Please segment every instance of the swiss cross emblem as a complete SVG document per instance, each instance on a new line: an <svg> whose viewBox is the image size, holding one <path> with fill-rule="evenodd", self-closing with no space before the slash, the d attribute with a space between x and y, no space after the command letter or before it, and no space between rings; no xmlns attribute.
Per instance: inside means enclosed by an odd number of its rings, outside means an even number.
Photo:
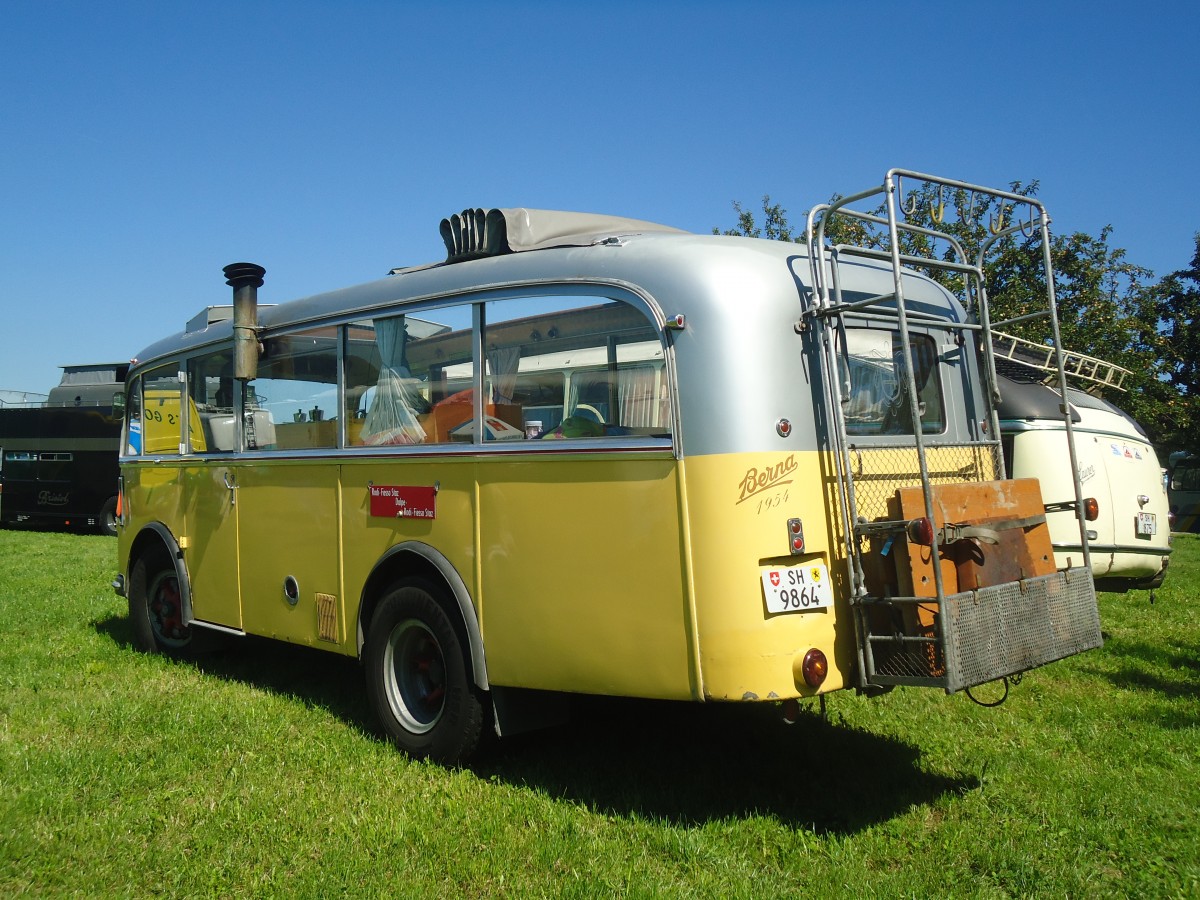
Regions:
<svg viewBox="0 0 1200 900"><path fill-rule="evenodd" d="M770 580L772 585L778 587L780 583L781 578L779 573L773 570L769 575Z"/></svg>

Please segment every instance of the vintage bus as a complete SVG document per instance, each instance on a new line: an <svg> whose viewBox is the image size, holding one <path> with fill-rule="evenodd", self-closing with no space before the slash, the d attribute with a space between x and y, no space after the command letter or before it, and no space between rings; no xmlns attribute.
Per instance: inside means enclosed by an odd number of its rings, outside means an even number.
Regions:
<svg viewBox="0 0 1200 900"><path fill-rule="evenodd" d="M526 209L465 211L441 222L445 261L393 271L382 280L264 308L255 305L265 270L244 262L224 270L235 295L233 320L198 323L140 353L130 372L123 439L118 589L127 599L136 642L143 649L185 656L215 636L263 635L359 658L373 710L396 745L413 755L453 763L469 756L488 726L501 736L554 719L571 693L680 700L793 703L847 687L872 692L913 684L959 692L1100 645L1099 618L1088 563L1056 569L1036 480L1006 480L992 395L986 303L975 262L953 263L970 293L962 300L894 254L826 244L822 224L864 198L887 198L892 237L909 227L893 201L901 178L933 179L895 170L874 189L813 213L808 245L692 233L643 221ZM1026 207L1047 240L1045 212L1027 198L935 178L935 183ZM1073 508L1083 528L1091 507L1076 487Z"/></svg>
<svg viewBox="0 0 1200 900"><path fill-rule="evenodd" d="M1200 456L1187 452L1181 451L1171 454L1169 462L1168 493L1171 514L1175 530L1186 533L1200 533Z"/></svg>
<svg viewBox="0 0 1200 900"><path fill-rule="evenodd" d="M1098 590L1117 592L1157 588L1165 581L1171 552L1171 516L1162 467L1146 430L1117 405L1073 385L1067 390L1080 482L1098 502L1098 516L1086 528L1091 566ZM1073 490L1062 412L1062 393L1047 383L1047 349L1008 335L995 335L995 348L1001 364L999 415L1007 468L1014 477L1037 477L1046 500L1069 498ZM1067 375L1074 383L1095 389L1101 386L1122 390L1128 371L1097 358L1073 352L1066 354ZM1048 513L1048 522L1058 565L1067 567L1082 560L1079 531L1069 509Z"/></svg>

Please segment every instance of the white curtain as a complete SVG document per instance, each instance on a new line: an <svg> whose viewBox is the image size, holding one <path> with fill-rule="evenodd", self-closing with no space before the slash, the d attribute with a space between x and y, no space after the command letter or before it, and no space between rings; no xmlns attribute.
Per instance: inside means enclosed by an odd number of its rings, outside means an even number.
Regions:
<svg viewBox="0 0 1200 900"><path fill-rule="evenodd" d="M666 420L665 411L665 383L656 387L656 370L652 367L635 367L618 370L618 399L620 410L619 425L630 427L661 427Z"/></svg>
<svg viewBox="0 0 1200 900"><path fill-rule="evenodd" d="M491 348L487 351L486 357L491 378L492 402L498 404L511 404L514 397L521 354L519 346Z"/></svg>
<svg viewBox="0 0 1200 900"><path fill-rule="evenodd" d="M411 374L407 368L406 355L407 331L403 315L391 318L374 320L375 339L381 358L381 366L375 391L364 425L362 435L366 444L423 443L427 434L419 423L414 412L416 401L411 388Z"/></svg>

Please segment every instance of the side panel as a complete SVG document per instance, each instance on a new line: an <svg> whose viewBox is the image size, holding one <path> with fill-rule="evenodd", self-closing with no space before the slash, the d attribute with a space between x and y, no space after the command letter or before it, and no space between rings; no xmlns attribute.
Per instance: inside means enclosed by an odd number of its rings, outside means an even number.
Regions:
<svg viewBox="0 0 1200 900"><path fill-rule="evenodd" d="M248 632L310 645L338 644L346 631L341 625L321 638L321 615L335 614L341 597L339 570L339 528L337 496L339 466L326 460L273 461L268 465L241 464L235 468L240 582L243 628Z"/></svg>
<svg viewBox="0 0 1200 900"><path fill-rule="evenodd" d="M501 685L614 695L685 699L698 696L689 651L690 621L681 543L681 522L677 463L674 459L630 458L627 454L575 453L479 463L480 553L480 608L490 681Z"/></svg>
<svg viewBox="0 0 1200 900"><path fill-rule="evenodd" d="M118 545L119 559L124 563L129 562L129 550L132 542L148 523L160 522L176 537L186 532L182 473L179 464L160 464L145 463L125 466L122 472L125 482L125 526L118 529Z"/></svg>
<svg viewBox="0 0 1200 900"><path fill-rule="evenodd" d="M427 544L447 559L463 580L473 599L479 595L475 578L475 459L470 456L450 456L439 458L411 458L401 461L367 458L342 460L341 519L343 537L343 595L344 601L343 652L356 653L356 627L359 621L359 607L366 580L382 557L395 545L411 541ZM370 490L396 487L429 488L435 487L434 518L372 516Z"/></svg>

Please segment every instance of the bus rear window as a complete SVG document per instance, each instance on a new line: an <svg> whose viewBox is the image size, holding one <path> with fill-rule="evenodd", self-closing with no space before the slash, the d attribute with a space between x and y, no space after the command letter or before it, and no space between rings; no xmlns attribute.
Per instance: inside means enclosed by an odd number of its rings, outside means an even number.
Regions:
<svg viewBox="0 0 1200 900"><path fill-rule="evenodd" d="M899 332L879 329L854 328L845 330L846 344L842 358L848 372L849 392L842 397L848 433L854 435L897 435L914 433L909 397L904 390L904 354ZM910 356L918 391L922 433L940 433L945 428L945 415L937 363L938 359L935 343L928 335L911 335Z"/></svg>

